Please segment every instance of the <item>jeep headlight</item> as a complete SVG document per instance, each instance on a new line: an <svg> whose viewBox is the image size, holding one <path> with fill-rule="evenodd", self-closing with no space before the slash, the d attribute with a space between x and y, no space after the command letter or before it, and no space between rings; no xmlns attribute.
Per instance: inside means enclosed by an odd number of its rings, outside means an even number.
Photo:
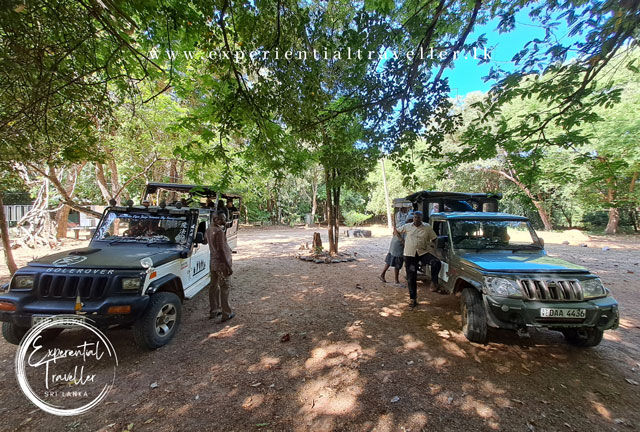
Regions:
<svg viewBox="0 0 640 432"><path fill-rule="evenodd" d="M13 284L11 286L12 289L17 290L31 290L34 285L34 275L16 275L13 280Z"/></svg>
<svg viewBox="0 0 640 432"><path fill-rule="evenodd" d="M121 281L122 285L122 289L126 291L137 290L140 288L141 282L140 278L134 277L136 278L122 278Z"/></svg>
<svg viewBox="0 0 640 432"><path fill-rule="evenodd" d="M485 277L484 282L489 294L497 296L508 297L521 297L522 293L520 288L515 280L508 279L495 277Z"/></svg>
<svg viewBox="0 0 640 432"><path fill-rule="evenodd" d="M583 290L583 294L584 298L589 298L602 297L606 295L606 291L600 279L598 278L592 278L594 279L589 279L581 281L580 280L580 284Z"/></svg>
<svg viewBox="0 0 640 432"><path fill-rule="evenodd" d="M140 260L140 264L143 268L148 269L152 267L153 267L153 260L149 257L145 257Z"/></svg>

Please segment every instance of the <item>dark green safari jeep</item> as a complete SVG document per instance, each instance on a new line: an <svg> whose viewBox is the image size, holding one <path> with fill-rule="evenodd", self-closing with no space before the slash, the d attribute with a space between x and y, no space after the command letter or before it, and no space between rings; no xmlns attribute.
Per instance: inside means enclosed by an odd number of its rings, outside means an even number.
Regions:
<svg viewBox="0 0 640 432"><path fill-rule="evenodd" d="M439 290L450 294L461 293L461 316L463 334L472 342L486 343L488 327L511 329L525 334L530 327L545 328L562 332L569 343L583 347L596 346L601 342L604 330L617 328L619 323L618 303L598 277L582 266L548 256L542 242L526 217L495 212L500 195L474 194L451 194L425 191L406 198L426 214L431 210L429 222L438 235L434 252L443 262L439 278Z"/></svg>

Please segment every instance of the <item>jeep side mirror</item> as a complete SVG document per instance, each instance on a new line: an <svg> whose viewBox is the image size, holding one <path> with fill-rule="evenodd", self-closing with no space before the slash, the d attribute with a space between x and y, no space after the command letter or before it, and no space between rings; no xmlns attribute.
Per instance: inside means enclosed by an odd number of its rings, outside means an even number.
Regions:
<svg viewBox="0 0 640 432"><path fill-rule="evenodd" d="M544 248L545 242L544 244L544 239L541 237L539 237L539 242L541 247Z"/></svg>
<svg viewBox="0 0 640 432"><path fill-rule="evenodd" d="M195 244L205 244L204 235L202 232L197 232L195 238Z"/></svg>

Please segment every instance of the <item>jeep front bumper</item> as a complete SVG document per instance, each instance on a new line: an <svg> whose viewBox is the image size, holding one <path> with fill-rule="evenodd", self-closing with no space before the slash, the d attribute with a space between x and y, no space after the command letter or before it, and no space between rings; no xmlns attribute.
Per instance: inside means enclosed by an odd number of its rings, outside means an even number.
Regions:
<svg viewBox="0 0 640 432"><path fill-rule="evenodd" d="M484 295L483 297L489 325L494 327L514 329L526 326L541 327L561 329L566 328L595 327L602 330L615 329L619 324L619 313L617 301L612 296L577 302L550 302L529 300L525 301L520 299ZM586 314L585 318L557 318L543 317L541 312L542 308L553 309L568 309L585 310Z"/></svg>
<svg viewBox="0 0 640 432"><path fill-rule="evenodd" d="M99 327L108 327L114 325L128 325L133 324L146 308L149 301L149 296L118 295L120 296L112 296L99 300L83 300L83 305L81 311L77 313L86 317L91 320L93 324ZM9 322L22 327L32 327L32 316L48 316L64 314L76 314L75 307L75 300L63 299L39 299L30 293L11 292L0 295L0 301L15 304L16 311L0 311L0 321ZM112 314L108 313L109 308L116 306L131 306L130 314Z"/></svg>

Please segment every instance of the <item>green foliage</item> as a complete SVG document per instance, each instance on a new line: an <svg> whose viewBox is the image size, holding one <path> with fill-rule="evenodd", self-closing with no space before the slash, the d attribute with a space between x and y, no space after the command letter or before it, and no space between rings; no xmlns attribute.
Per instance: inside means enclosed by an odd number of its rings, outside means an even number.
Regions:
<svg viewBox="0 0 640 432"><path fill-rule="evenodd" d="M636 41L640 16L636 2L472 2L368 0L354 3L344 0L321 2L143 1L80 2L68 0L25 2L10 0L0 12L0 66L0 149L3 171L9 172L17 161L42 170L47 165L62 167L89 160L103 165L108 183L125 185L124 195L136 198L146 180L188 181L242 193L249 219L296 224L311 210L310 167L323 167L318 185L318 214L324 214L327 192L339 201L344 219L355 220L366 213L385 214L379 158L385 156L391 199L418 189L503 192L503 209L533 216L547 210L554 225L572 225L588 212L616 207L628 212L639 206L637 135L640 131L638 70L640 58L623 44ZM452 65L451 58L406 56L436 46L467 54L488 44L485 36L471 37L473 25L500 17L499 31L511 31L516 24L514 15L528 7L533 22L547 29L544 39L530 41L514 58L516 69L510 73L494 68L488 77L500 80L488 95L469 94L461 107L451 101L444 71ZM88 164L79 177L77 193L81 201L102 202L94 182L95 165ZM582 42L568 47L553 33L558 20L566 20L572 35L583 34ZM287 50L305 50L308 58L286 57ZM568 62L569 49L578 50L578 55ZM401 54L382 60L385 53ZM189 59L188 51L200 53Z"/></svg>
<svg viewBox="0 0 640 432"><path fill-rule="evenodd" d="M350 210L349 211L343 212L343 214L345 225L353 227L353 226L357 226L361 224L370 218L371 218L371 215L360 213L356 211Z"/></svg>
<svg viewBox="0 0 640 432"><path fill-rule="evenodd" d="M157 78L164 72L144 54L150 46L149 34L153 34L156 40L166 39L164 20L150 32L146 25L152 25L150 18L161 10L180 17L182 8L161 8L155 1L137 2L120 1L107 3L60 0L49 2L26 2L9 0L0 11L0 58L4 59L0 64L3 90L0 94L0 150L4 161L33 162L58 165L64 163L92 160L102 160L102 154L97 149L100 131L120 101L126 98L139 101L141 83Z"/></svg>
<svg viewBox="0 0 640 432"><path fill-rule="evenodd" d="M612 69L622 66L630 73L637 69L637 56L631 56L631 40L636 40L640 23L639 7L637 3L602 2L592 0L583 2L543 2L532 7L529 14L532 20L547 29L544 38L530 41L514 56L515 70L510 73L493 66L488 78L499 80L485 100L479 101L473 107L480 114L467 126L464 140L470 147L467 157L483 158L510 142L519 144L522 151L552 146L570 148L588 144L591 139L590 127L601 120L602 109L610 108L620 101L623 91L612 77ZM500 31L509 32L515 27L515 14L526 5L522 2L513 5L501 13ZM517 116L501 120L504 108L510 105L522 103L527 100L542 106L542 110L526 110ZM560 39L554 30L563 19L566 23L571 37L581 36L581 42L575 43L570 38ZM570 54L576 54L569 62L568 58Z"/></svg>
<svg viewBox="0 0 640 432"><path fill-rule="evenodd" d="M597 211L588 213L583 216L582 221L588 228L593 229L603 229L607 225L608 219L608 213L605 211Z"/></svg>

